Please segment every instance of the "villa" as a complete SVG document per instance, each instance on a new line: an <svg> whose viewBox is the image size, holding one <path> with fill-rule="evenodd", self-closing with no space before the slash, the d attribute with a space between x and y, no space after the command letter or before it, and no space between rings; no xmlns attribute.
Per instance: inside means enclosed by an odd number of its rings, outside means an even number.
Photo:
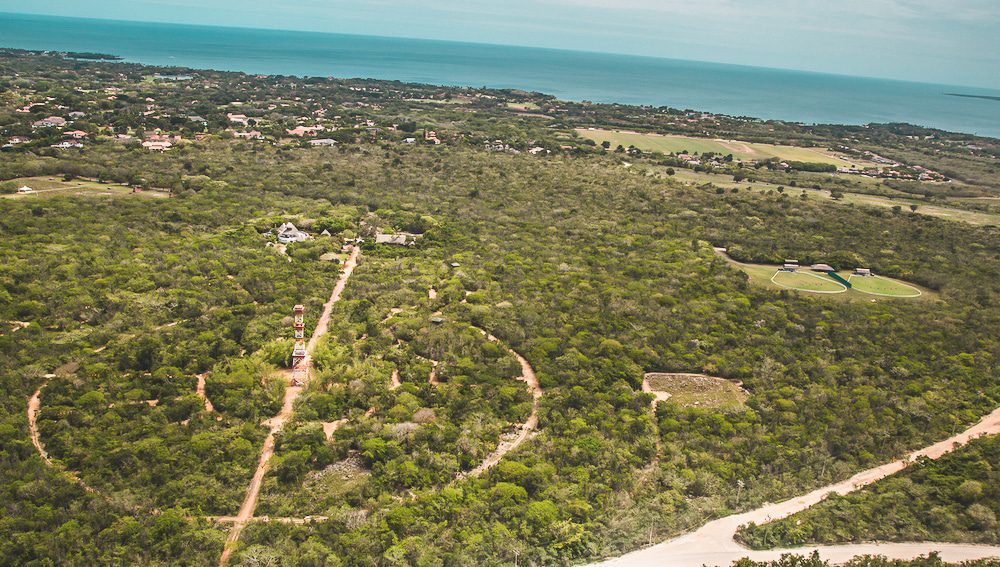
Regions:
<svg viewBox="0 0 1000 567"><path fill-rule="evenodd" d="M32 123L33 128L60 127L65 126L67 122L64 118L56 116L51 116Z"/></svg>
<svg viewBox="0 0 1000 567"><path fill-rule="evenodd" d="M298 137L311 136L316 135L317 133L325 130L324 126L298 126L295 128L286 130L289 135L298 136Z"/></svg>
<svg viewBox="0 0 1000 567"><path fill-rule="evenodd" d="M285 244L304 241L311 237L309 236L311 235L299 230L292 222L280 224L276 232L278 242Z"/></svg>

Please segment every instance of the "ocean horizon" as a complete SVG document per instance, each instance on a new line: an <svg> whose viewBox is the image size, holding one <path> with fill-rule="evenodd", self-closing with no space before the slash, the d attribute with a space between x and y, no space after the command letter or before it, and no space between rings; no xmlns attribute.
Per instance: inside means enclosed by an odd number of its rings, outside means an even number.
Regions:
<svg viewBox="0 0 1000 567"><path fill-rule="evenodd" d="M263 74L377 79L450 86L502 88L541 92L565 100L660 106L812 124L860 124L902 122L939 129L1000 138L1000 100L979 97L1000 97L1000 90L841 75L662 58L540 48L346 34L105 20L0 13L0 47L56 51L96 52L119 56L125 61L153 65Z"/></svg>

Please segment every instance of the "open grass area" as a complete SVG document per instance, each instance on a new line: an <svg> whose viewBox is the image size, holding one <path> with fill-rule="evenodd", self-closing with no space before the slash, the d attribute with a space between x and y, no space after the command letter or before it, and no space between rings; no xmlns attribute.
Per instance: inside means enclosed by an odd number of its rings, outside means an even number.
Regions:
<svg viewBox="0 0 1000 567"><path fill-rule="evenodd" d="M850 276L846 271L840 274L849 280L854 291L869 294L891 297L918 297L922 295L921 290L908 284L893 279L880 276Z"/></svg>
<svg viewBox="0 0 1000 567"><path fill-rule="evenodd" d="M741 407L748 397L748 393L736 383L725 379L698 374L658 373L650 373L645 376L653 392L661 392L669 395L669 401L685 407L692 407L726 409L735 409Z"/></svg>
<svg viewBox="0 0 1000 567"><path fill-rule="evenodd" d="M527 111L532 111L540 109L539 105L533 102L515 103L517 102L507 102L506 107L514 110Z"/></svg>
<svg viewBox="0 0 1000 567"><path fill-rule="evenodd" d="M807 267L795 272L780 272L777 265L755 264L737 262L718 249L717 253L749 276L751 284L772 289L792 289L806 293L825 296L834 299L875 301L874 296L908 299L931 299L937 295L932 292L898 280L882 276L873 276L867 277L853 276L850 270L838 271L838 274L852 284L851 290L824 274L810 271Z"/></svg>
<svg viewBox="0 0 1000 567"><path fill-rule="evenodd" d="M865 162L853 161L837 155L823 148L811 148L766 144L729 140L702 138L683 136L594 129L575 129L578 135L593 140L599 144L607 140L613 148L620 144L625 147L634 146L644 151L657 151L665 153L700 153L712 152L725 155L730 153L738 160L764 160L777 157L782 160L832 164L841 167L871 165Z"/></svg>
<svg viewBox="0 0 1000 567"><path fill-rule="evenodd" d="M793 272L778 271L771 277L771 281L777 285L783 287L811 293L842 293L848 290L846 286L823 275L809 271L801 271Z"/></svg>
<svg viewBox="0 0 1000 567"><path fill-rule="evenodd" d="M23 186L27 186L33 189L32 193L21 194L17 193L0 195L4 198L42 198L47 196L66 195L95 196L120 196L129 195L151 197L167 197L167 192L156 190L145 190L134 193L131 187L118 184L110 184L84 179L75 179L71 181L64 181L56 177L44 176L17 178L3 182L4 185L12 185L15 189Z"/></svg>
<svg viewBox="0 0 1000 567"><path fill-rule="evenodd" d="M1000 214L952 207L941 205L930 205L918 200L906 198L891 198L883 196L860 193L843 193L841 200L834 200L829 190L785 186L784 191L791 196L798 196L804 192L810 198L818 199L824 202L864 205L885 208L900 206L905 214L911 214L910 205L917 205L915 213L950 220L962 222L977 226L1000 226ZM761 191L776 190L779 185L765 182L734 182L731 175L696 172L690 169L676 168L673 178L690 185L701 185L708 183L727 189L733 189ZM860 180L869 179L858 176Z"/></svg>

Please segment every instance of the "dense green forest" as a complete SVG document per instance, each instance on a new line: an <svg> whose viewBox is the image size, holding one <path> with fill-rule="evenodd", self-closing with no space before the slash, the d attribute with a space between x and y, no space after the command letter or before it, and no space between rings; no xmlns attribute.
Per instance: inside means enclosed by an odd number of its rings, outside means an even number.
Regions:
<svg viewBox="0 0 1000 567"><path fill-rule="evenodd" d="M243 535L232 562L257 565L484 564L567 564L619 553L699 525L710 518L798 494L943 438L994 409L1000 401L996 372L1000 355L1000 233L996 228L768 191L720 191L651 174L659 158L623 166L621 155L583 149L539 154L488 151L476 143L411 144L354 132L335 147L232 139L213 125L201 140L166 116L160 126L189 138L163 153L108 139L65 152L38 145L8 149L0 162L0 180L82 178L135 185L145 192L12 195L0 200L0 557L12 564L215 564L227 529L206 517L236 514L267 430L259 424L277 411L285 384L278 377L290 347L292 305L305 304L308 334L340 271L342 243L378 230L421 233L414 247L374 244L370 237L315 355L316 376L299 399L295 420L278 434L273 468L264 480L259 515L318 519L303 524L252 522ZM711 248L724 245L739 260L769 262L790 258L873 269L932 289L933 299L850 302L754 286ZM129 101L194 97L172 83L138 82L149 70L122 63L69 62L47 56L7 55L4 70L6 127L12 134L27 92L68 95L84 68L104 87L124 81ZM280 80L211 73L200 115L221 122L228 101L253 99L258 108L308 92L324 93L339 115L366 119L355 89L318 80L281 93ZM651 395L640 392L642 374L648 372L701 372L741 382L750 395L745 405L726 410L662 403L650 412ZM523 117L496 120L492 109L446 115L380 101L381 109L469 139L525 136L559 149L558 136ZM531 398L507 345L531 362L543 390L537 434L481 476L464 477L530 412ZM25 418L27 400L44 384L37 427L53 468L34 450ZM270 231L290 220L316 238L279 247ZM150 127L140 113L122 113L126 132ZM984 486L981 505L996 511L996 492ZM212 412L195 390L201 374ZM323 424L346 419L327 439ZM112 100L85 102L88 113Z"/></svg>

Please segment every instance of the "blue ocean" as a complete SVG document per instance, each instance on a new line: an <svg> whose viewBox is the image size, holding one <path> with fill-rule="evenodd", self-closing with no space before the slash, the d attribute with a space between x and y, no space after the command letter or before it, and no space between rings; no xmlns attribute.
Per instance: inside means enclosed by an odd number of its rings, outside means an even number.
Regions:
<svg viewBox="0 0 1000 567"><path fill-rule="evenodd" d="M383 79L457 86L512 88L543 92L568 100L662 106L807 123L854 124L904 122L958 132L1000 137L1000 100L953 96L957 94L1000 98L1000 90L897 81L669 59L534 48L338 34L147 23L21 15L0 13L0 46L42 50L97 52L118 55L129 61L151 64L287 75Z"/></svg>

